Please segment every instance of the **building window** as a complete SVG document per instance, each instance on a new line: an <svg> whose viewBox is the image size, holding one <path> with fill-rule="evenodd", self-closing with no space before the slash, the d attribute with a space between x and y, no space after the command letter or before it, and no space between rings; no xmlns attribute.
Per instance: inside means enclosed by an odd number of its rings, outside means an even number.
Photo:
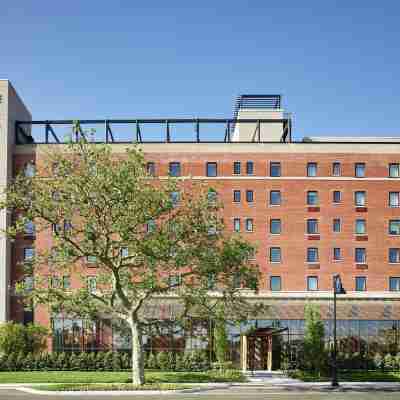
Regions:
<svg viewBox="0 0 400 400"><path fill-rule="evenodd" d="M237 161L233 163L233 174L236 175L240 175L241 173L241 162L239 161Z"/></svg>
<svg viewBox="0 0 400 400"><path fill-rule="evenodd" d="M174 275L170 275L169 278L169 286L171 287L175 287L180 286L182 282L182 278L180 274L176 274Z"/></svg>
<svg viewBox="0 0 400 400"><path fill-rule="evenodd" d="M245 221L245 225L247 233L248 232L252 232L253 230L253 219L249 218L248 217Z"/></svg>
<svg viewBox="0 0 400 400"><path fill-rule="evenodd" d="M62 287L62 278L58 276L54 276L50 277L50 287L53 289L61 289Z"/></svg>
<svg viewBox="0 0 400 400"><path fill-rule="evenodd" d="M95 293L97 289L97 281L95 276L91 276L87 277L87 289L89 293Z"/></svg>
<svg viewBox="0 0 400 400"><path fill-rule="evenodd" d="M64 290L67 290L71 288L71 281L70 276L63 276L62 281L62 286Z"/></svg>
<svg viewBox="0 0 400 400"><path fill-rule="evenodd" d="M180 193L177 191L172 191L170 195L171 202L173 207L175 207L179 204L180 198Z"/></svg>
<svg viewBox="0 0 400 400"><path fill-rule="evenodd" d="M236 203L240 203L241 201L241 191L239 190L234 190L233 193L233 201Z"/></svg>
<svg viewBox="0 0 400 400"><path fill-rule="evenodd" d="M34 163L33 162L29 162L25 164L24 169L24 176L27 177L31 178L35 176L36 172L36 168Z"/></svg>
<svg viewBox="0 0 400 400"><path fill-rule="evenodd" d="M34 277L32 276L25 276L24 279L24 290L27 292L31 292L34 288Z"/></svg>
<svg viewBox="0 0 400 400"><path fill-rule="evenodd" d="M281 277L279 276L271 276L270 279L270 290L273 291L281 291Z"/></svg>
<svg viewBox="0 0 400 400"><path fill-rule="evenodd" d="M389 207L396 208L400 207L400 192L389 192Z"/></svg>
<svg viewBox="0 0 400 400"><path fill-rule="evenodd" d="M281 205L281 192L279 191L273 190L275 191L270 191L270 205L278 206Z"/></svg>
<svg viewBox="0 0 400 400"><path fill-rule="evenodd" d="M270 222L270 233L273 234L280 234L281 232L281 220L279 219L271 219Z"/></svg>
<svg viewBox="0 0 400 400"><path fill-rule="evenodd" d="M122 247L120 250L120 252L121 258L125 258L129 257L129 251L128 247Z"/></svg>
<svg viewBox="0 0 400 400"><path fill-rule="evenodd" d="M389 262L392 263L400 263L400 249L398 248L389 248Z"/></svg>
<svg viewBox="0 0 400 400"><path fill-rule="evenodd" d="M318 220L316 219L308 219L307 222L307 233L310 234L318 234Z"/></svg>
<svg viewBox="0 0 400 400"><path fill-rule="evenodd" d="M389 177L394 178L399 178L400 176L400 164L398 163L393 163L389 164Z"/></svg>
<svg viewBox="0 0 400 400"><path fill-rule="evenodd" d="M234 218L233 223L233 228L235 232L240 232L241 227L241 223L240 218Z"/></svg>
<svg viewBox="0 0 400 400"><path fill-rule="evenodd" d="M389 223L389 234L392 235L400 235L400 220L390 220Z"/></svg>
<svg viewBox="0 0 400 400"><path fill-rule="evenodd" d="M356 163L355 166L355 177L359 178L364 177L365 177L365 163Z"/></svg>
<svg viewBox="0 0 400 400"><path fill-rule="evenodd" d="M254 194L253 190L246 190L246 201L250 203L254 201Z"/></svg>
<svg viewBox="0 0 400 400"><path fill-rule="evenodd" d="M156 229L156 222L153 220L149 220L146 225L146 232L149 233L154 232Z"/></svg>
<svg viewBox="0 0 400 400"><path fill-rule="evenodd" d="M281 261L281 248L279 247L271 247L270 250L270 262L273 263L280 263Z"/></svg>
<svg viewBox="0 0 400 400"><path fill-rule="evenodd" d="M307 248L307 262L311 263L315 263L319 261L319 253L318 248Z"/></svg>
<svg viewBox="0 0 400 400"><path fill-rule="evenodd" d="M341 191L333 191L333 203L340 203L341 201Z"/></svg>
<svg viewBox="0 0 400 400"><path fill-rule="evenodd" d="M253 175L254 173L254 165L253 161L247 161L246 166L246 174L249 175Z"/></svg>
<svg viewBox="0 0 400 400"><path fill-rule="evenodd" d="M95 264L97 261L97 257L94 255L88 255L86 258L86 262L90 264Z"/></svg>
<svg viewBox="0 0 400 400"><path fill-rule="evenodd" d="M313 162L309 162L308 164L307 162L307 176L310 177L316 177L317 175L317 163Z"/></svg>
<svg viewBox="0 0 400 400"><path fill-rule="evenodd" d="M207 198L208 202L213 203L217 201L217 192L213 189L211 187L207 193Z"/></svg>
<svg viewBox="0 0 400 400"><path fill-rule="evenodd" d="M355 280L355 291L362 292L362 291L366 291L366 277L356 277Z"/></svg>
<svg viewBox="0 0 400 400"><path fill-rule="evenodd" d="M357 219L355 222L355 233L358 234L366 234L366 220L362 219Z"/></svg>
<svg viewBox="0 0 400 400"><path fill-rule="evenodd" d="M273 177L280 177L281 175L281 163L279 162L271 162L270 165L270 176Z"/></svg>
<svg viewBox="0 0 400 400"><path fill-rule="evenodd" d="M26 221L24 228L24 232L26 236L29 236L34 237L35 235L35 226L33 222L29 220L30 221Z"/></svg>
<svg viewBox="0 0 400 400"><path fill-rule="evenodd" d="M318 277L314 276L308 276L307 279L307 290L310 291L317 291L318 289Z"/></svg>
<svg viewBox="0 0 400 400"><path fill-rule="evenodd" d="M153 162L147 162L146 166L146 170L147 174L154 177L155 175L155 163Z"/></svg>
<svg viewBox="0 0 400 400"><path fill-rule="evenodd" d="M339 233L341 230L341 219L337 218L333 219L333 232L335 233Z"/></svg>
<svg viewBox="0 0 400 400"><path fill-rule="evenodd" d="M400 291L400 277L390 277L389 280L389 290L392 291Z"/></svg>
<svg viewBox="0 0 400 400"><path fill-rule="evenodd" d="M35 253L35 252L34 248L30 247L26 247L28 248L24 248L23 253L24 262L25 261L29 261L33 260Z"/></svg>
<svg viewBox="0 0 400 400"><path fill-rule="evenodd" d="M207 162L206 165L206 175L209 177L216 177L217 175L217 163L215 162Z"/></svg>
<svg viewBox="0 0 400 400"><path fill-rule="evenodd" d="M307 194L307 205L313 206L318 205L319 202L318 193L317 191L308 191Z"/></svg>
<svg viewBox="0 0 400 400"><path fill-rule="evenodd" d="M355 194L355 205L359 207L364 207L366 204L366 192L364 191L356 191Z"/></svg>
<svg viewBox="0 0 400 400"><path fill-rule="evenodd" d="M332 175L335 176L341 176L341 166L340 162L334 162L332 165Z"/></svg>
<svg viewBox="0 0 400 400"><path fill-rule="evenodd" d="M169 175L172 177L177 177L181 176L181 166L180 162L170 162L169 165Z"/></svg>
<svg viewBox="0 0 400 400"><path fill-rule="evenodd" d="M333 251L333 260L336 261L340 261L342 259L341 254L341 248L334 248Z"/></svg>
<svg viewBox="0 0 400 400"><path fill-rule="evenodd" d="M355 262L358 263L365 264L366 262L366 249L364 248L356 248L355 251Z"/></svg>

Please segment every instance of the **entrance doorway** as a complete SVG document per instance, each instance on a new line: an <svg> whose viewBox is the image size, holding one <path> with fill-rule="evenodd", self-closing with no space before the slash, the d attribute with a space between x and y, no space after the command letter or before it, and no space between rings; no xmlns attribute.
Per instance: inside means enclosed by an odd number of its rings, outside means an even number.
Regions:
<svg viewBox="0 0 400 400"><path fill-rule="evenodd" d="M243 371L266 370L271 371L274 369L279 369L280 365L281 345L280 334L288 330L288 328L277 329L277 328L268 327L266 328L259 328L247 333L241 335L240 346L241 350L240 354L241 358L241 368Z"/></svg>

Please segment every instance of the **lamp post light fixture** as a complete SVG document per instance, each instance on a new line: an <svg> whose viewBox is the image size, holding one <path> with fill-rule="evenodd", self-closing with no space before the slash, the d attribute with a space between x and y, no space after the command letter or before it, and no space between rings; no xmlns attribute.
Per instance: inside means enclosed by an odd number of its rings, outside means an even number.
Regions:
<svg viewBox="0 0 400 400"><path fill-rule="evenodd" d="M331 387L338 387L339 385L337 374L337 339L336 334L337 329L336 306L337 294L345 294L346 292L342 285L341 279L339 274L335 274L333 277L333 287L334 299L333 322L333 326L334 346L333 350L332 371L332 378Z"/></svg>

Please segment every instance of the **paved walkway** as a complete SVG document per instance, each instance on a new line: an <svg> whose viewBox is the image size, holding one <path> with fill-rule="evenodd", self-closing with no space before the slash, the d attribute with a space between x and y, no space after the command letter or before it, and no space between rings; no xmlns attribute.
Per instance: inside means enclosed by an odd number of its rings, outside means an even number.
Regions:
<svg viewBox="0 0 400 400"><path fill-rule="evenodd" d="M269 385L295 384L302 383L302 381L295 379L287 377L283 372L277 371L254 371L252 372L246 372L245 374L247 378L249 383Z"/></svg>

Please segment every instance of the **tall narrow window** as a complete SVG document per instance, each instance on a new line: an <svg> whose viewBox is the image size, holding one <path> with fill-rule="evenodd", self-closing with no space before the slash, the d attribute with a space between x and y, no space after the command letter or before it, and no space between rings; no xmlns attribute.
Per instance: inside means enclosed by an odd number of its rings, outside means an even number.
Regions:
<svg viewBox="0 0 400 400"><path fill-rule="evenodd" d="M362 178L360 177L365 177L365 163L356 163L355 166L355 177Z"/></svg>
<svg viewBox="0 0 400 400"><path fill-rule="evenodd" d="M240 203L241 201L241 191L239 190L234 190L233 193L233 201L236 203Z"/></svg>
<svg viewBox="0 0 400 400"><path fill-rule="evenodd" d="M355 205L359 207L364 207L366 204L366 192L364 191L356 191L355 194Z"/></svg>
<svg viewBox="0 0 400 400"><path fill-rule="evenodd" d="M270 290L273 291L281 291L281 277L279 276L271 276L270 279Z"/></svg>
<svg viewBox="0 0 400 400"><path fill-rule="evenodd" d="M280 263L281 261L281 248L279 247L271 247L270 250L270 262L273 263Z"/></svg>
<svg viewBox="0 0 400 400"><path fill-rule="evenodd" d="M341 220L340 218L337 218L333 219L333 232L335 233L339 233L341 230Z"/></svg>
<svg viewBox="0 0 400 400"><path fill-rule="evenodd" d="M390 277L389 280L389 290L392 291L396 291L396 292L400 291L400 277Z"/></svg>
<svg viewBox="0 0 400 400"><path fill-rule="evenodd" d="M314 276L308 276L307 279L307 290L310 291L317 291L318 289L318 277Z"/></svg>
<svg viewBox="0 0 400 400"><path fill-rule="evenodd" d="M341 252L341 248L334 248L333 251L333 260L336 261L340 261L342 258Z"/></svg>
<svg viewBox="0 0 400 400"><path fill-rule="evenodd" d="M179 204L180 198L180 193L177 191L172 191L170 195L172 206L175 207Z"/></svg>
<svg viewBox="0 0 400 400"><path fill-rule="evenodd" d="M319 202L318 193L317 191L308 191L307 194L307 205L313 206L318 205Z"/></svg>
<svg viewBox="0 0 400 400"><path fill-rule="evenodd" d="M97 280L95 276L88 276L87 279L87 289L89 293L95 293L97 289Z"/></svg>
<svg viewBox="0 0 400 400"><path fill-rule="evenodd" d="M394 178L399 178L400 176L400 164L398 163L393 163L389 164L389 177Z"/></svg>
<svg viewBox="0 0 400 400"><path fill-rule="evenodd" d="M249 175L253 175L254 173L254 165L253 161L247 161L246 164L246 174Z"/></svg>
<svg viewBox="0 0 400 400"><path fill-rule="evenodd" d="M333 202L336 203L340 203L341 201L341 191L336 191L338 190L334 191L333 192Z"/></svg>
<svg viewBox="0 0 400 400"><path fill-rule="evenodd" d="M246 200L249 204L250 203L254 201L254 194L253 190L246 190Z"/></svg>
<svg viewBox="0 0 400 400"><path fill-rule="evenodd" d="M181 166L180 162L170 162L169 165L169 175L172 177L177 177L181 176Z"/></svg>
<svg viewBox="0 0 400 400"><path fill-rule="evenodd" d="M147 174L154 177L155 175L155 163L153 162L147 162L146 167Z"/></svg>
<svg viewBox="0 0 400 400"><path fill-rule="evenodd" d="M400 207L400 193L398 192L389 192L389 207L393 208L397 208Z"/></svg>
<svg viewBox="0 0 400 400"><path fill-rule="evenodd" d="M271 162L270 165L270 176L273 177L280 177L281 175L281 163L279 162Z"/></svg>
<svg viewBox="0 0 400 400"><path fill-rule="evenodd" d="M206 165L206 175L209 177L216 177L217 175L217 163L215 162L207 162Z"/></svg>
<svg viewBox="0 0 400 400"><path fill-rule="evenodd" d="M356 277L355 280L355 290L358 291L366 291L366 277Z"/></svg>
<svg viewBox="0 0 400 400"><path fill-rule="evenodd" d="M24 228L24 232L26 236L29 236L34 237L35 235L35 226L33 222L31 221L27 221L25 224Z"/></svg>
<svg viewBox="0 0 400 400"><path fill-rule="evenodd" d="M360 263L362 264L366 263L366 249L364 248L356 248L355 251L355 261L356 263Z"/></svg>
<svg viewBox="0 0 400 400"><path fill-rule="evenodd" d="M234 218L233 223L234 231L236 232L240 232L240 227L241 223L240 222L240 218Z"/></svg>
<svg viewBox="0 0 400 400"><path fill-rule="evenodd" d="M278 206L281 205L281 192L276 190L272 191L270 191L270 205Z"/></svg>
<svg viewBox="0 0 400 400"><path fill-rule="evenodd" d="M307 222L307 233L310 234L318 234L318 220L316 219L308 219Z"/></svg>
<svg viewBox="0 0 400 400"><path fill-rule="evenodd" d="M241 163L240 161L236 161L235 163L234 161L233 168L233 174L236 175L240 175L241 173Z"/></svg>
<svg viewBox="0 0 400 400"><path fill-rule="evenodd" d="M253 219L251 218L247 218L245 221L246 231L248 232L252 232L253 230Z"/></svg>
<svg viewBox="0 0 400 400"><path fill-rule="evenodd" d="M271 219L270 222L270 233L273 234L280 234L281 232L281 220L279 219Z"/></svg>
<svg viewBox="0 0 400 400"><path fill-rule="evenodd" d="M400 249L398 248L389 248L389 263L400 263Z"/></svg>
<svg viewBox="0 0 400 400"><path fill-rule="evenodd" d="M25 249L24 247L24 254L23 252L24 261L32 261L34 257L35 253L35 252L34 248L30 247L26 247Z"/></svg>
<svg viewBox="0 0 400 400"><path fill-rule="evenodd" d="M309 162L308 164L307 162L307 176L310 177L316 177L317 175L317 163L313 162Z"/></svg>
<svg viewBox="0 0 400 400"><path fill-rule="evenodd" d="M363 235L366 234L366 220L364 219L356 219L355 224L355 233L359 235Z"/></svg>
<svg viewBox="0 0 400 400"><path fill-rule="evenodd" d="M307 248L307 262L311 263L315 263L319 261L319 255L318 248Z"/></svg>
<svg viewBox="0 0 400 400"><path fill-rule="evenodd" d="M334 162L332 165L332 175L335 176L341 176L341 166L340 162Z"/></svg>
<svg viewBox="0 0 400 400"><path fill-rule="evenodd" d="M25 177L34 177L36 173L36 168L34 163L33 162L29 162L25 164L24 169L24 173Z"/></svg>

